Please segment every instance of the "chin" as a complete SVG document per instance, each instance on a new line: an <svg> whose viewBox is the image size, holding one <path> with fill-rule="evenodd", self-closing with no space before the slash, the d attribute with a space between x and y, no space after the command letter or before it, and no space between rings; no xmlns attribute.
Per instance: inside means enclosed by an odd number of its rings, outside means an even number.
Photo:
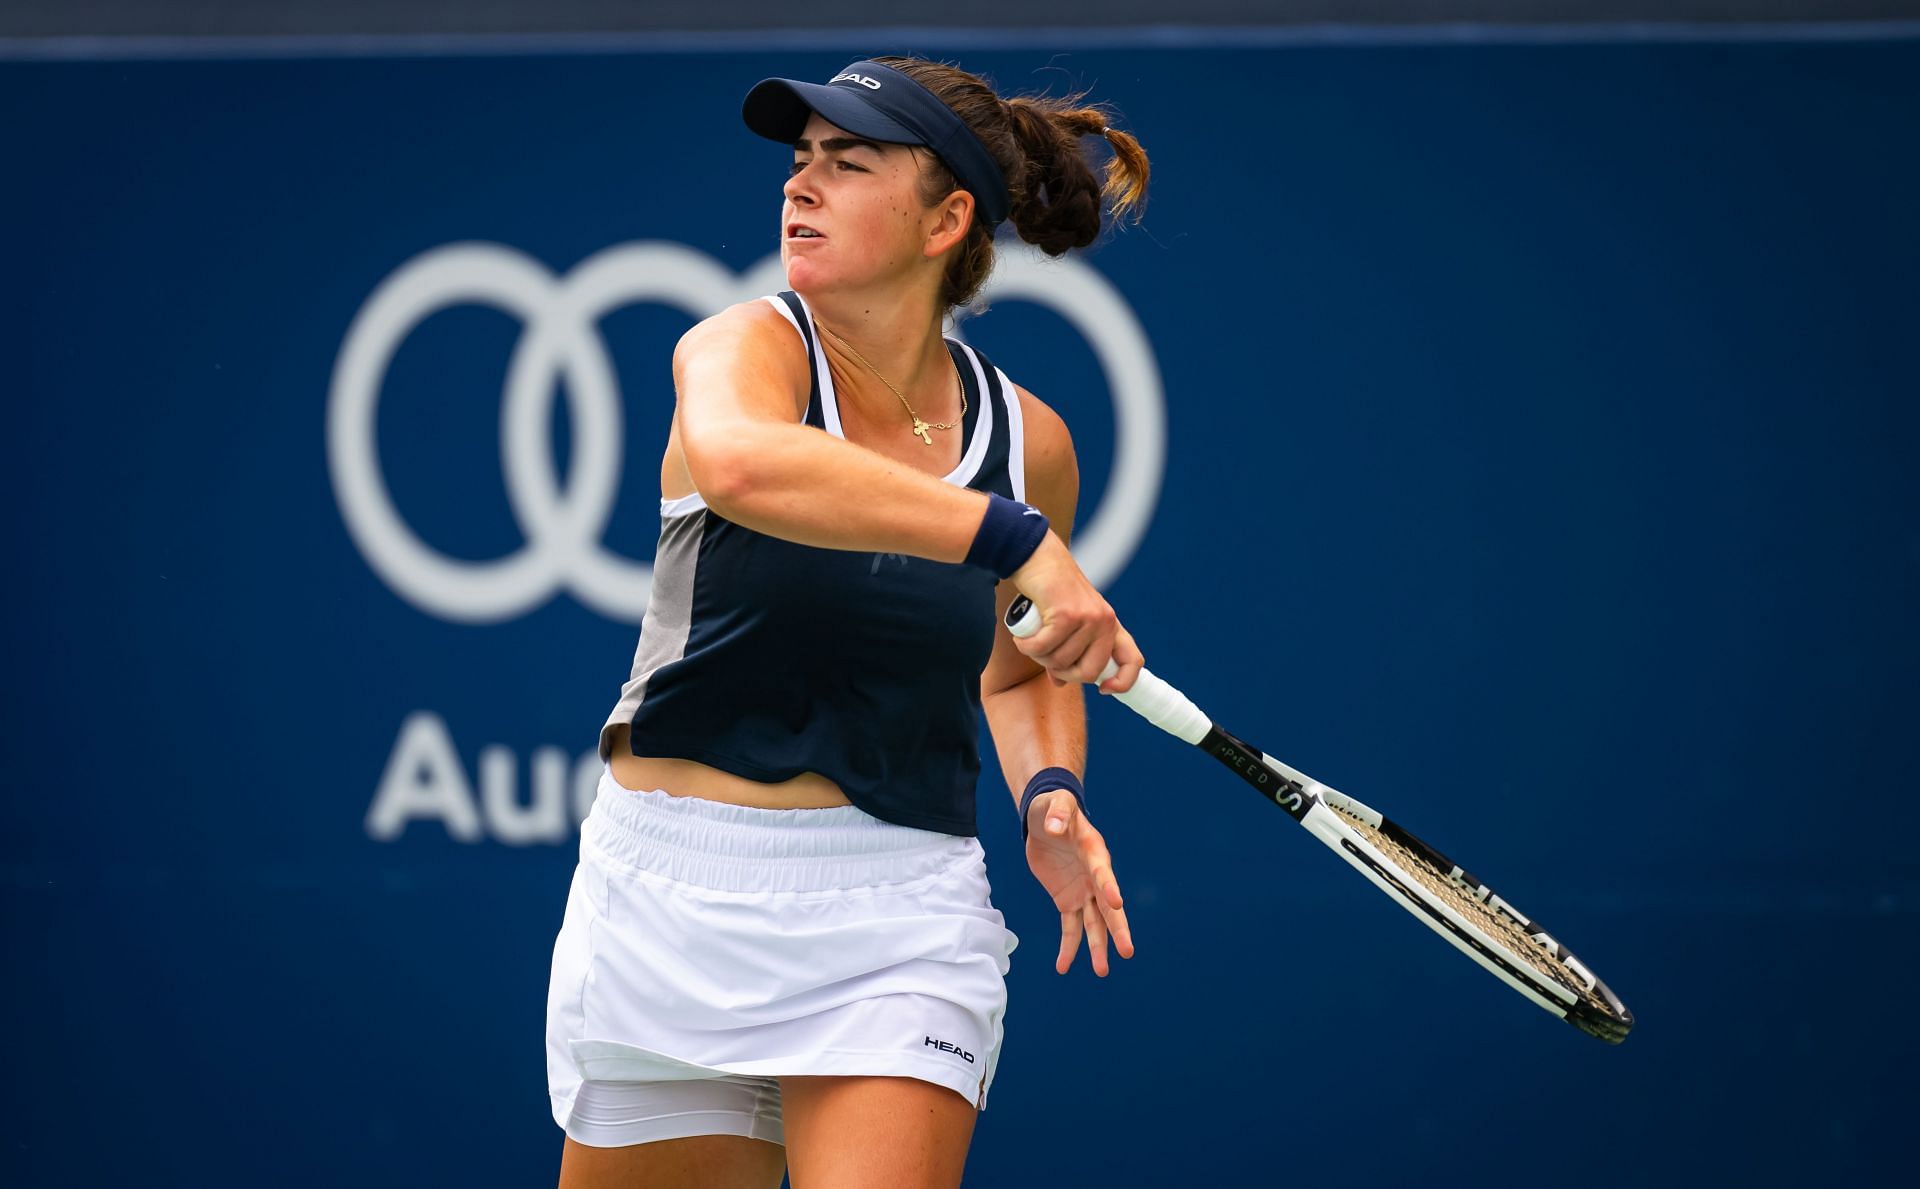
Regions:
<svg viewBox="0 0 1920 1189"><path fill-rule="evenodd" d="M786 261L786 275L789 288L803 295L831 288L836 281L831 270L823 268L819 262L807 259L796 259L789 257Z"/></svg>

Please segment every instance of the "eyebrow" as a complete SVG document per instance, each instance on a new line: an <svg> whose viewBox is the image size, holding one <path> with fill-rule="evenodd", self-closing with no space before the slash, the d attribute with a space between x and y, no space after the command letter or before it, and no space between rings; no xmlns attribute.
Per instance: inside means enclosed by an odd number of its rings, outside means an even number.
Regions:
<svg viewBox="0 0 1920 1189"><path fill-rule="evenodd" d="M863 139L850 137L831 137L823 140L820 145L821 150L827 152L840 152L851 148L862 147L870 149L877 153L884 154L880 145L875 142ZM804 137L795 141L792 146L795 151L804 152L812 151L812 142Z"/></svg>

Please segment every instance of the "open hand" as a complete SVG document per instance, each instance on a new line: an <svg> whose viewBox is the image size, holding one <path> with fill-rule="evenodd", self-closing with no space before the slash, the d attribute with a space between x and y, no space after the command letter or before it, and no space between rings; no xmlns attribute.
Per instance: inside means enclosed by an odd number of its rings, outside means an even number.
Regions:
<svg viewBox="0 0 1920 1189"><path fill-rule="evenodd" d="M1069 970L1084 934L1095 973L1104 978L1109 972L1108 939L1123 958L1132 958L1134 948L1109 853L1100 832L1090 823L1069 791L1053 790L1036 797L1028 810L1029 832L1026 848L1029 866L1061 914L1061 942L1055 970L1063 975Z"/></svg>

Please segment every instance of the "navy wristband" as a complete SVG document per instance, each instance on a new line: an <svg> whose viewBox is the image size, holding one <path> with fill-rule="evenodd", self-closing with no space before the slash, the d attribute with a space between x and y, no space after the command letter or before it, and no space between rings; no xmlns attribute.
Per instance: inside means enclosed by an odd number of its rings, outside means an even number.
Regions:
<svg viewBox="0 0 1920 1189"><path fill-rule="evenodd" d="M1009 577L1027 561L1038 548L1049 529L1047 518L1036 508L989 492L989 505L966 557L965 563L987 569L1003 580Z"/></svg>
<svg viewBox="0 0 1920 1189"><path fill-rule="evenodd" d="M1086 807L1084 789L1080 779L1069 770L1058 767L1050 767L1039 772L1029 781L1021 797L1018 810L1022 826L1023 840L1028 836L1027 815L1034 800L1044 792L1064 789L1071 793L1084 815Z"/></svg>

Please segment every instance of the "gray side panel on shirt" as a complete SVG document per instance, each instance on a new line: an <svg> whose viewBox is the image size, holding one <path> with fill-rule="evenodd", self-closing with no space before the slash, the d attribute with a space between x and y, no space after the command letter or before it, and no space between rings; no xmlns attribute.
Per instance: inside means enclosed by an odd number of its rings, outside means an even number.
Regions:
<svg viewBox="0 0 1920 1189"><path fill-rule="evenodd" d="M600 732L599 752L603 760L610 756L610 731L617 725L630 723L644 700L649 679L658 669L683 657L690 632L693 589L700 547L709 516L704 505L690 512L664 517L655 560L652 591L628 681L622 688L620 698Z"/></svg>

